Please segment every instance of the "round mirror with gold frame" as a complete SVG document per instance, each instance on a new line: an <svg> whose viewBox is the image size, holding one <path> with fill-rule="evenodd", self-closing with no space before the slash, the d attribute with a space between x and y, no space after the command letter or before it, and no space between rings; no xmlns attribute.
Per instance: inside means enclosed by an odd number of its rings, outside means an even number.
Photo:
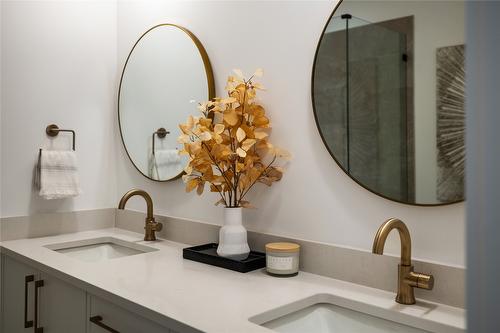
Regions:
<svg viewBox="0 0 500 333"><path fill-rule="evenodd" d="M465 68L465 1L373 0L343 0L336 6L321 35L315 55L312 77L312 96L314 115L321 138L332 157L346 174L363 187L387 199L411 205L432 206L456 203L464 200L465 130Z"/></svg>
<svg viewBox="0 0 500 333"><path fill-rule="evenodd" d="M179 155L178 151L183 147L176 142L180 132L178 124L182 123L196 108L195 102L207 101L215 96L214 80L211 65L207 54L201 42L186 28L172 24L160 24L149 29L139 38L132 48L125 63L121 77L118 98L118 115L121 138L127 154L135 168L144 176L155 181L166 181L176 179L182 174L187 161L185 155Z"/></svg>

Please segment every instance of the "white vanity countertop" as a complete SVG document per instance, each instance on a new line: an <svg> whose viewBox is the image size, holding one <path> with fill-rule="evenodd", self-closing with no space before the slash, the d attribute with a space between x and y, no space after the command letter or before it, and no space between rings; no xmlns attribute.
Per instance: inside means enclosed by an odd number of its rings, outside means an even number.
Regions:
<svg viewBox="0 0 500 333"><path fill-rule="evenodd" d="M66 278L68 282L78 281L80 287L96 287L88 292L101 289L156 313L205 332L221 333L256 332L271 332L270 330L250 322L249 318L281 306L318 294L332 294L366 304L371 304L381 308L461 329L465 329L465 310L429 302L419 302L415 305L407 306L400 305L394 302L394 294L384 291L303 272L293 278L277 278L267 275L263 269L244 274L188 260L182 259L182 249L188 245L162 240L151 242L142 242L143 235L114 228L39 238L15 240L1 243L4 252L9 255L27 260L33 265L39 264L39 269L52 273L58 272L57 277ZM128 241L132 241L160 249L156 251L93 263L84 262L43 247L50 244L109 236Z"/></svg>

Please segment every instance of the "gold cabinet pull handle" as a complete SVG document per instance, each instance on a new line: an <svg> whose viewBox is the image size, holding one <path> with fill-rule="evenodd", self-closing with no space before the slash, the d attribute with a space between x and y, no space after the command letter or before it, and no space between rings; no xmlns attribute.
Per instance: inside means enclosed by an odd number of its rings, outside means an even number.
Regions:
<svg viewBox="0 0 500 333"><path fill-rule="evenodd" d="M43 333L43 327L38 327L39 321L39 310L38 312L39 306L39 288L43 287L44 285L44 280L39 280L35 281L35 293L34 314L34 333Z"/></svg>
<svg viewBox="0 0 500 333"><path fill-rule="evenodd" d="M34 281L34 275L27 275L26 277L25 275L24 294L24 328L28 328L33 327L33 322L32 320L28 321L28 284Z"/></svg>
<svg viewBox="0 0 500 333"><path fill-rule="evenodd" d="M89 318L89 321L98 326L104 329L109 332L116 333L120 333L120 332L108 326L101 321L103 321L103 317L98 315L97 316L93 316Z"/></svg>

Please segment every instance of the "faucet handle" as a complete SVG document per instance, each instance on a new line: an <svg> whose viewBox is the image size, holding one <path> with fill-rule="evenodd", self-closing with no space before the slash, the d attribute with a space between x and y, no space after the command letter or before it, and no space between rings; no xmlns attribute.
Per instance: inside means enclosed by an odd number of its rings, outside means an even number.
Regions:
<svg viewBox="0 0 500 333"><path fill-rule="evenodd" d="M161 231L163 226L162 223L159 223L155 222L154 218L150 219L146 219L145 231L145 235L144 240L147 241L155 241L156 237L155 232Z"/></svg>
<svg viewBox="0 0 500 333"><path fill-rule="evenodd" d="M404 280L407 284L413 287L429 290L432 290L434 285L434 279L433 275L423 274L425 273L419 273L411 271L405 276Z"/></svg>
<svg viewBox="0 0 500 333"><path fill-rule="evenodd" d="M163 224L159 222L155 222L157 223L154 223L152 227L153 231L154 231L158 232L162 230L163 226Z"/></svg>

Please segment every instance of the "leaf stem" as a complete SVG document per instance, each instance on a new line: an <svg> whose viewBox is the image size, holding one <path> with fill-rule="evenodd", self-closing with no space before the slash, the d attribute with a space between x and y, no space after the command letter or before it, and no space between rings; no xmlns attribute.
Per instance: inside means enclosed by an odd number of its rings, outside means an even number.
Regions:
<svg viewBox="0 0 500 333"><path fill-rule="evenodd" d="M259 175L250 185L244 192L240 197L240 201L243 199L248 192L257 182L261 177L271 166L275 161L277 157L276 154L273 159Z"/></svg>
<svg viewBox="0 0 500 333"><path fill-rule="evenodd" d="M215 159L212 155L209 148L197 134L192 131L191 132L192 134L199 139L201 143L207 153L207 154L212 161L215 166L219 171L220 172L222 177L226 180L226 183L229 188L231 188L231 183L228 179ZM232 199L232 194L230 190L228 193L229 199L230 204ZM226 206L228 201L224 199Z"/></svg>

